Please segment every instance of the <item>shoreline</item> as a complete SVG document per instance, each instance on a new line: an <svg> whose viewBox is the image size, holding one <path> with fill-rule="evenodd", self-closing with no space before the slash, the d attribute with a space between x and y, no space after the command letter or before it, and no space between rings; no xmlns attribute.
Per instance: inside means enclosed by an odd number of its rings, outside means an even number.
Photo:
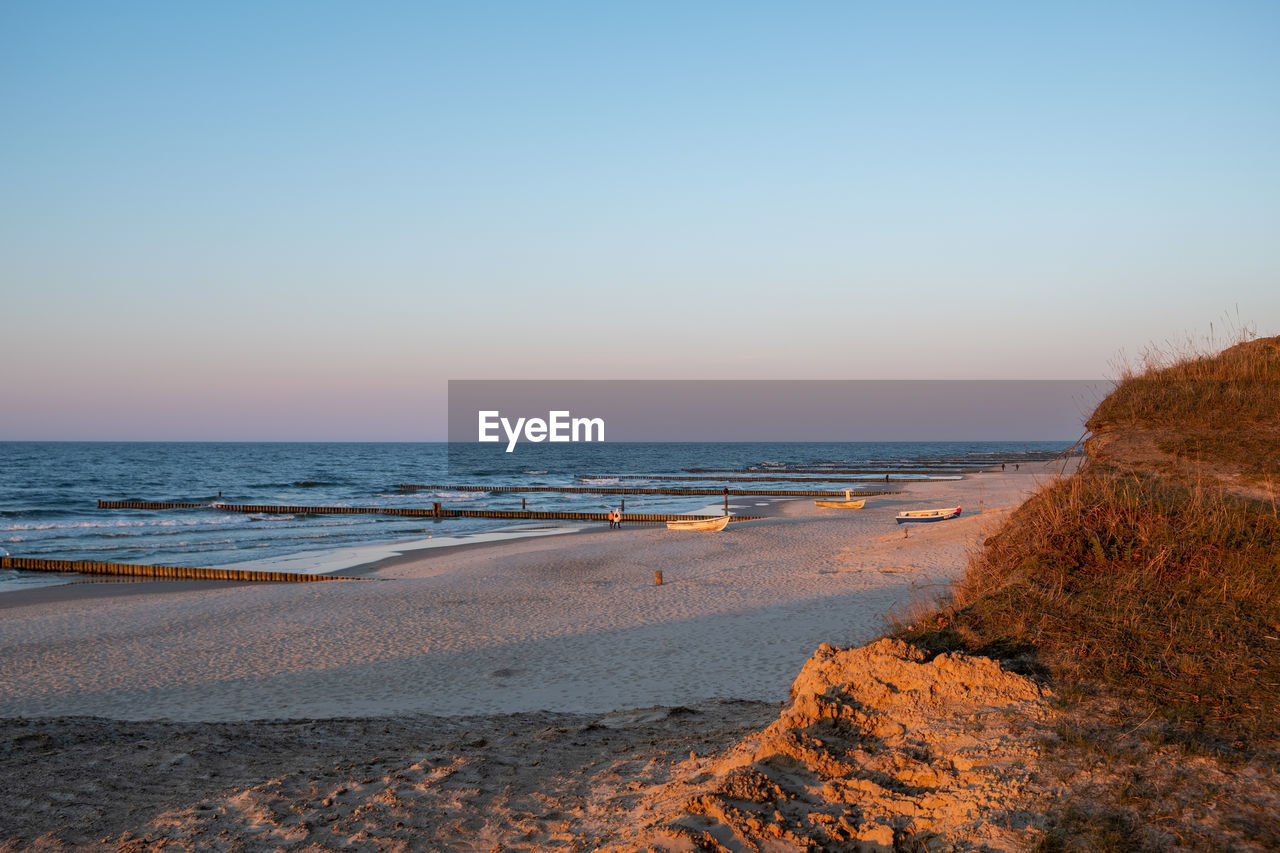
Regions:
<svg viewBox="0 0 1280 853"><path fill-rule="evenodd" d="M479 549L499 548L510 543L546 536L568 536L600 532L602 523L559 527L552 524L525 525L520 528L505 527L479 533L441 536L442 541L429 545L418 544L429 540L414 540L355 546L329 551L305 552L260 562L276 571L282 563L314 560L345 562L342 556L352 552L383 551L394 552L335 570L319 573L342 577L367 578L384 569L421 560L428 560ZM255 585L249 582L231 581L163 580L125 576L99 578L86 575L61 583L52 583L17 589L0 590L0 610L16 607L115 595L131 595ZM805 499L783 498L766 499L751 505L749 514L770 518L782 515L780 508L792 503L805 504ZM247 561L218 567L239 569L255 565L260 561ZM627 529L661 528L655 524L627 524ZM119 590L94 589L94 586L121 585ZM730 509L747 509L746 505L730 503Z"/></svg>
<svg viewBox="0 0 1280 853"><path fill-rule="evenodd" d="M533 537L529 535L514 535L509 538L457 543L403 552L330 573L338 576L367 577L402 564L445 558L451 555L488 549L495 549ZM774 498L766 508L763 502L753 506L751 512L742 514L761 515L767 518L782 517L781 507L793 503L804 503L803 500ZM604 532L610 533L604 521L587 526L580 524L574 527L557 529L553 535L560 536L574 536ZM624 530L663 529L663 524L635 522L625 524ZM731 502L730 510L746 508ZM507 529L493 532L514 532Z"/></svg>
<svg viewBox="0 0 1280 853"><path fill-rule="evenodd" d="M341 577L365 577L378 568L406 560L429 557L439 551L475 547L544 536L566 535L598 530L601 523L528 521L477 532L448 534L399 541L379 542L310 551L302 551L275 557L245 560L207 567L240 571L281 571L290 573L331 575ZM65 600L66 594L40 595L45 591L98 583L145 583L153 581L142 576L103 576L32 572L39 582L20 586L0 587L0 609L19 605L8 600L10 596L18 596L21 603L34 603L44 600ZM776 515L776 506L795 499L747 496L755 508L750 513L738 511L735 515ZM719 509L717 504L691 511L697 514ZM730 503L730 511L747 509L744 503ZM176 581L157 580L160 585ZM636 526L651 526L636 521ZM227 584L239 583L235 581L222 581Z"/></svg>

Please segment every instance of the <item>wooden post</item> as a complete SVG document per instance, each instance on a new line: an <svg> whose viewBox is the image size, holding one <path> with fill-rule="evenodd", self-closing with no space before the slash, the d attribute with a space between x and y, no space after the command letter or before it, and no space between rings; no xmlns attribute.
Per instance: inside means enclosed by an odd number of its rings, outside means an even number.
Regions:
<svg viewBox="0 0 1280 853"><path fill-rule="evenodd" d="M729 490L726 485L724 488L724 515L729 515Z"/></svg>
<svg viewBox="0 0 1280 853"><path fill-rule="evenodd" d="M625 512L625 498L622 498L620 504L620 510L621 512Z"/></svg>
<svg viewBox="0 0 1280 853"><path fill-rule="evenodd" d="M527 509L526 508L526 499L522 497L522 511Z"/></svg>
<svg viewBox="0 0 1280 853"><path fill-rule="evenodd" d="M663 574L661 570L655 570L655 585L660 587L663 583Z"/></svg>
<svg viewBox="0 0 1280 853"><path fill-rule="evenodd" d="M434 518L439 519L440 515L441 507L441 502L433 502L433 514Z"/></svg>

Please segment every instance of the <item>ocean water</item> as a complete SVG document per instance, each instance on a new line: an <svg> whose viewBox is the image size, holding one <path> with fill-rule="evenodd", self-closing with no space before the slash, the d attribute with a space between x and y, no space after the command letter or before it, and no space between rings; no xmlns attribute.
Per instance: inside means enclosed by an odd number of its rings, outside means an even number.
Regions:
<svg viewBox="0 0 1280 853"><path fill-rule="evenodd" d="M883 475L833 474L821 482L787 483L787 476L827 477L822 468L892 469L897 477L947 476L945 467L1039 458L1065 450L1067 442L810 443L632 444L522 445L517 454L501 457L446 443L210 443L0 442L0 552L16 556L166 565L270 568L289 571L329 571L374 559L400 548L463 541L502 532L523 536L546 531L549 524L480 519L428 519L370 515L334 516L236 513L218 509L218 504L430 507L436 500L451 508L521 509L521 498L536 510L599 511L618 506L619 496L592 494L469 492L445 488L410 491L395 488L400 484L560 486L623 485L720 488L731 480L726 473L693 473L700 469L756 470L776 479L750 484L762 488L842 489L883 483ZM693 512L717 502L713 497L628 495L628 512ZM96 509L98 499L190 502L204 505L198 509L153 511ZM0 591L73 580L77 577L0 570ZM644 475L697 476L701 481L650 480ZM557 527L572 529L583 524L565 521ZM737 499L744 512L751 499Z"/></svg>

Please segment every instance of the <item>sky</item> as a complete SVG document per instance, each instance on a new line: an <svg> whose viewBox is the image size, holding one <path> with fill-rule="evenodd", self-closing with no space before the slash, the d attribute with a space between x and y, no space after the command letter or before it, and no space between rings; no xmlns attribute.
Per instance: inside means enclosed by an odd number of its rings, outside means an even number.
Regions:
<svg viewBox="0 0 1280 853"><path fill-rule="evenodd" d="M1280 3L1268 2L489 2L93 2L4 0L0 23L0 439L277 440L432 440L444 438L448 379L1078 379L1110 376L1149 347L1280 331Z"/></svg>

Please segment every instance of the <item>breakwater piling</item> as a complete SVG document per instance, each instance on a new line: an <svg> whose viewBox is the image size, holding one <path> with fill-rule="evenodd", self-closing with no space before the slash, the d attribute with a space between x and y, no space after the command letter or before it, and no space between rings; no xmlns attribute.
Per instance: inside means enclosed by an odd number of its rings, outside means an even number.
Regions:
<svg viewBox="0 0 1280 853"><path fill-rule="evenodd" d="M685 474L708 475L741 475L747 479L785 479L793 475L845 475L855 479L860 476L882 476L886 474L922 474L961 475L967 473L976 473L986 469L981 465L969 465L965 466L922 464L898 465L891 467L830 468L804 467L772 469L719 469L691 468L683 469ZM634 476L649 479L665 479L676 475L598 475L603 476ZM685 479L714 479L710 477L699 476ZM822 479L836 479L830 476ZM588 477L597 475L582 475Z"/></svg>
<svg viewBox="0 0 1280 853"><path fill-rule="evenodd" d="M336 580L357 580L349 577L282 572L150 565L5 556L0 558L0 569L138 577L169 580L201 580L243 582L312 582Z"/></svg>
<svg viewBox="0 0 1280 853"><path fill-rule="evenodd" d="M878 473L866 472L859 476L803 476L769 475L764 474L747 476L730 474L710 476L671 475L582 475L582 480L605 479L625 480L629 479L659 481L684 481L703 482L710 481L723 483L790 482L796 483L844 481L855 482L874 480L884 482L886 478L903 482L921 482L929 478L939 478L952 479L963 477L965 473L956 471L928 472L913 472L919 475L911 477L901 476L904 472Z"/></svg>
<svg viewBox="0 0 1280 853"><path fill-rule="evenodd" d="M416 518L475 518L521 520L562 520L603 522L609 520L606 512L575 512L500 510L468 510L443 508L438 502L429 508L260 505L216 504L180 502L99 500L96 505L100 509L169 510L178 509L199 509L243 513L260 513L276 515L336 515L359 514L388 515ZM662 523L673 520L692 520L705 519L707 515L644 513L628 513L623 515L623 521L635 523ZM734 516L733 522L761 520L765 516Z"/></svg>
<svg viewBox="0 0 1280 853"><path fill-rule="evenodd" d="M607 486L579 486L575 487L553 486L439 485L397 484L394 488L404 491L420 491L424 490L502 493L561 493L615 495L627 495L724 496L725 488L674 488ZM731 489L727 490L730 496L751 497L760 496L805 497L844 497L846 490ZM850 490L854 496L874 496L896 494L896 490Z"/></svg>

